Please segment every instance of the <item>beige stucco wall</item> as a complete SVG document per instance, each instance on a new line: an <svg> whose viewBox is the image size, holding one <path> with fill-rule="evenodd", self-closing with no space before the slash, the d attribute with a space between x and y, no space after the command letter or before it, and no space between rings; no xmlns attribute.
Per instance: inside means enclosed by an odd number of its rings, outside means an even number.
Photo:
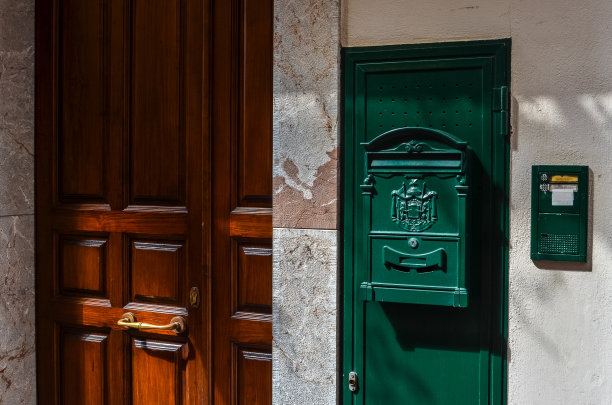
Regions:
<svg viewBox="0 0 612 405"><path fill-rule="evenodd" d="M510 404L612 404L612 297L612 202L610 190L612 186L612 36L612 2L604 0L548 0L534 1L512 0L440 0L418 1L394 0L344 0L342 7L342 40L344 46L380 45L512 37L512 121L513 129L511 159L510 231L509 354L508 396ZM590 236L592 256L586 265L572 265L561 263L535 263L530 260L530 169L533 164L581 164L590 166L592 181Z"/></svg>

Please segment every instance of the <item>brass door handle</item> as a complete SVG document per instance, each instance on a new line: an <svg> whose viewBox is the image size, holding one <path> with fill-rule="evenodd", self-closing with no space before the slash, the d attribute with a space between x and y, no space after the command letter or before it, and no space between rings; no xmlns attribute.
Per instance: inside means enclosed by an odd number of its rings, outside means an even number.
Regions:
<svg viewBox="0 0 612 405"><path fill-rule="evenodd" d="M171 323L164 325L156 325L143 322L136 322L136 319L133 313L128 312L128 313L123 314L122 318L117 323L117 325L133 329L144 330L172 330L178 333L183 333L186 329L186 322L182 317L178 316L171 319Z"/></svg>

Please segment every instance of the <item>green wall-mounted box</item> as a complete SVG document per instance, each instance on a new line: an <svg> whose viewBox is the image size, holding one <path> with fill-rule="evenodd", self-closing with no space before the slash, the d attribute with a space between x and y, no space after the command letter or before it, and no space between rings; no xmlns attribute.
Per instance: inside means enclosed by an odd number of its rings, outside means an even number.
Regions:
<svg viewBox="0 0 612 405"><path fill-rule="evenodd" d="M588 166L561 166L540 165L532 167L532 219L531 242L531 260L548 260L586 262L588 214L588 185L589 179Z"/></svg>

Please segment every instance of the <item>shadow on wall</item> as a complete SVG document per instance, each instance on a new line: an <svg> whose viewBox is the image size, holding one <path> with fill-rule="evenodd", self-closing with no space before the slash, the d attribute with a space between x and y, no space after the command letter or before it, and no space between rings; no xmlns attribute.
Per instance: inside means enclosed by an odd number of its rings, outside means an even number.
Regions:
<svg viewBox="0 0 612 405"><path fill-rule="evenodd" d="M563 272L605 272L605 262L598 261L599 268L593 266L594 244L598 247L595 253L598 258L604 257L612 250L607 223L597 222L595 207L596 184L601 190L612 186L610 179L606 177L610 170L609 153L612 136L612 92L598 95L584 94L571 94L571 89L566 89L555 96L513 97L511 111L512 186L521 190L511 190L512 215L518 215L520 223L530 230L530 181L531 165L548 164L589 165L589 194L587 244L587 262L575 262L540 260L533 261L534 266L544 273L521 276L522 282L517 284L528 283L530 292L536 302L544 308L551 308L557 305L561 296L576 288ZM537 346L550 358L558 361L566 357L562 344L554 332L555 325L538 323L529 315L539 311L533 308L533 303L518 295L513 301L515 324L529 326L529 333L539 342ZM514 260L510 272L515 272L529 260L530 238L524 238L521 230L517 230L517 219L511 223L511 241L519 246L512 246ZM606 196L599 192L598 214L608 204ZM511 355L508 347L508 362Z"/></svg>
<svg viewBox="0 0 612 405"><path fill-rule="evenodd" d="M593 169L593 165L599 166L593 158L599 159L603 158L597 152L610 149L605 147L592 149L594 145L610 144L610 138L597 138L597 133L605 135L611 132L606 126L612 127L612 93L601 97L581 95L577 97L577 104L567 106L576 110L576 105L580 105L585 112L579 120L584 126L573 129L575 136L565 140L562 135L568 132L567 126L574 126L565 119L564 109L551 97L537 97L530 99L512 97L511 124L511 145L512 153L519 152L519 126L529 126L530 136L542 138L534 148L533 141L523 147L536 151L527 163L532 165L541 164L589 165L589 190L587 244L587 262L575 262L540 260L533 261L537 268L548 270L575 271L593 271L593 241L597 236L594 230L595 176L602 180L602 173L597 174ZM525 178L521 187L530 188L529 179ZM584 133L591 133L591 141L584 139ZM523 170L532 170L530 165Z"/></svg>

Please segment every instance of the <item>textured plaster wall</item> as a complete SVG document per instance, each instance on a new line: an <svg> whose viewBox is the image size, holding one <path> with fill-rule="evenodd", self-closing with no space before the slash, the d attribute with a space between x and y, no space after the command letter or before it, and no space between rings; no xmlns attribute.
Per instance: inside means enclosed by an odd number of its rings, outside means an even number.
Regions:
<svg viewBox="0 0 612 405"><path fill-rule="evenodd" d="M337 187L339 58L340 0L295 0L291 1L275 1L274 38L274 149L273 157L274 193L273 223L274 227L273 263L273 404L336 404L337 232Z"/></svg>
<svg viewBox="0 0 612 405"><path fill-rule="evenodd" d="M343 5L343 45L358 46L512 37L512 92L513 96L510 211L511 215L509 317L509 403L518 405L533 404L612 404L612 256L612 118L612 2L604 0L549 0L533 1L511 0L442 0L422 1L390 0L344 0ZM530 237L530 169L532 164L585 164L591 167L591 255L587 265L571 265L559 263L534 263L529 259Z"/></svg>
<svg viewBox="0 0 612 405"><path fill-rule="evenodd" d="M35 385L34 314L34 178L33 89L34 75L33 67L34 45L34 0L0 0L0 326L0 404L35 404Z"/></svg>

